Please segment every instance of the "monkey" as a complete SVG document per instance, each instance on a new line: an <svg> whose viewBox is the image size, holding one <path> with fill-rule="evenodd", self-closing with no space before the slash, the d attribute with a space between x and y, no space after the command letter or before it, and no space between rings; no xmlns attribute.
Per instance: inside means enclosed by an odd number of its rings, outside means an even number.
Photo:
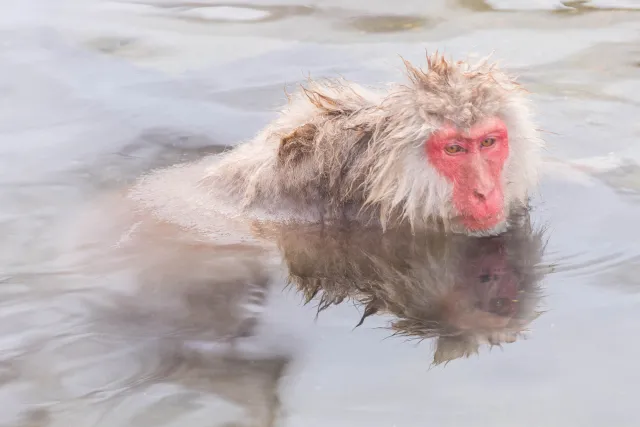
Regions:
<svg viewBox="0 0 640 427"><path fill-rule="evenodd" d="M375 90L341 79L310 82L292 96L278 117L252 138L228 150L148 172L137 179L132 186L107 195L81 218L70 218L70 230L79 234L81 243L68 252L57 267L64 271L117 274L109 286L121 286L118 275L132 266L132 288L124 290L122 308L136 326L149 313L154 326L165 320L178 331L197 329L197 336L230 342L252 334L253 315L234 310L235 302L250 294L265 295L273 267L283 260L288 267L288 277L303 293L313 295L316 288L330 296L325 302L350 297L365 305L365 314L388 313L397 317L396 331L421 337L438 337L437 361L470 354L483 341L507 341L531 321L522 298L512 298L513 286L501 285L481 292L472 305L473 286L454 286L446 277L473 276L474 269L462 269L467 261L482 257L483 250L497 255L486 264L513 266L504 260L502 248L511 248L509 225L514 227L511 211L528 206L528 194L535 186L542 142L533 123L533 113L524 88L488 61L472 65L435 55L428 56L426 72L405 61L409 82ZM299 271L307 262L322 268L336 265L319 289ZM276 384L288 356L274 356L268 366L268 384ZM515 311L491 312L482 304L499 298L516 300ZM330 245L332 233L356 237L345 249ZM144 300L140 317L124 302ZM78 290L86 289L86 275L78 275ZM508 297L485 298L497 289ZM322 245L336 248L335 254L324 250ZM472 256L463 248L478 247Z"/></svg>
<svg viewBox="0 0 640 427"><path fill-rule="evenodd" d="M209 155L198 161L152 171L142 176L124 195L138 211L150 212L159 221L211 234L210 226L218 217L239 221L275 221L285 223L330 223L348 222L387 229L409 224L413 230L438 229L468 235L495 235L507 229L510 210L529 205L529 195L537 184L540 152L544 144L534 123L533 110L527 91L510 76L487 58L476 64L450 60L436 52L427 56L427 71L420 69L404 60L409 83L391 85L385 89L370 89L344 79L311 80L288 98L289 102L275 119L253 137L220 154Z"/></svg>
<svg viewBox="0 0 640 427"><path fill-rule="evenodd" d="M73 247L67 256L83 269L95 261L104 265L106 241L122 261L146 263L155 256L171 261L171 248L178 246L189 253L207 252L211 258L241 253L274 253L268 242L258 240L252 233L255 223L308 224L349 224L388 230L409 226L412 232L435 230L473 236L497 235L508 229L510 212L529 205L529 194L537 184L540 153L544 145L533 122L533 110L525 88L487 59L474 64L446 59L437 53L427 56L427 70L422 70L405 61L408 83L375 90L342 79L312 81L293 95L278 117L254 137L222 152L206 154L202 158L147 171L129 186L106 194L69 220L69 231L61 240L70 241Z"/></svg>
<svg viewBox="0 0 640 427"><path fill-rule="evenodd" d="M435 365L476 354L482 344L497 345L514 342L541 313L539 306L542 295L541 284L545 272L541 264L545 246L544 229L533 229L527 212L516 212L511 215L511 228L499 236L473 237L462 235L447 235L441 232L415 235L407 227L381 233L378 229L344 228L321 228L315 225L261 227L257 234L277 240L287 268L287 284L302 294L305 303L318 301L318 314L329 307L350 300L361 306L363 315L357 326L361 326L367 317L377 314L391 315L390 328L393 334L420 340L435 338L436 348L433 361Z"/></svg>

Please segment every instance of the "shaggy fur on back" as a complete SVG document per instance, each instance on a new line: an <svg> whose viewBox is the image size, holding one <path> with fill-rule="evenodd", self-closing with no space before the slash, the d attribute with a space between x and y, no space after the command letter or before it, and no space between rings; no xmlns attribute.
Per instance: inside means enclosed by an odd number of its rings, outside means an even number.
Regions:
<svg viewBox="0 0 640 427"><path fill-rule="evenodd" d="M207 169L199 186L222 191L246 212L256 209L273 213L283 209L297 209L301 217L330 220L348 216L378 223L384 228L394 223L407 221L414 227L435 223L447 223L458 214L451 204L451 185L441 177L427 161L424 145L432 133L447 121L464 129L485 118L498 116L506 123L509 132L510 152L504 171L505 211L527 203L528 192L536 183L540 149L543 144L533 123L526 93L513 79L486 60L474 65L459 61L449 61L436 53L427 57L428 70L423 71L405 61L409 83L390 85L386 90L372 91L344 80L309 81L308 85L292 96L278 118L255 137L224 154Z"/></svg>

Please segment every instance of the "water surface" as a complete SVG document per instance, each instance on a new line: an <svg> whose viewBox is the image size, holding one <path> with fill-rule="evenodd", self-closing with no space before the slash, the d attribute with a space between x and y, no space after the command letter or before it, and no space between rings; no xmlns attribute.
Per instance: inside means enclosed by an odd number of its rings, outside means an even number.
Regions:
<svg viewBox="0 0 640 427"><path fill-rule="evenodd" d="M609 426L637 426L638 346L634 339L640 331L640 227L640 143L640 10L635 1L530 1L502 0L416 1L184 1L27 0L5 4L0 19L0 92L0 230L4 236L0 251L0 426L390 426ZM508 236L482 243L452 240L411 243L399 237L379 246L300 230L303 242L275 233L296 256L278 258L242 251L214 259L180 257L167 246L157 251L176 266L158 271L153 264L88 273L69 268L68 229L71 214L106 192L124 187L149 169L200 157L254 135L284 101L284 93L306 78L338 75L372 85L402 78L401 56L422 65L426 48L465 58L494 53L534 94L551 161L526 226L517 239Z"/></svg>

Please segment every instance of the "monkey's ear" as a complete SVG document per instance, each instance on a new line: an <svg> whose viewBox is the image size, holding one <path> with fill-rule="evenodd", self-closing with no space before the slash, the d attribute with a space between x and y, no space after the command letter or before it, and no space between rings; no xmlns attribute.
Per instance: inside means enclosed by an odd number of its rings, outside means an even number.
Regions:
<svg viewBox="0 0 640 427"><path fill-rule="evenodd" d="M305 124L295 129L291 132L281 138L277 156L280 163L285 164L299 161L313 152L313 146L317 130L317 126L313 124Z"/></svg>

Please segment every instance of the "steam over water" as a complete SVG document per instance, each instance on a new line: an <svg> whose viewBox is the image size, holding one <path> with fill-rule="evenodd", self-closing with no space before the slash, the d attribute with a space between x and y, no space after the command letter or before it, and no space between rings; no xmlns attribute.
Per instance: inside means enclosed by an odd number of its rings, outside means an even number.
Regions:
<svg viewBox="0 0 640 427"><path fill-rule="evenodd" d="M0 427L71 426L275 426L298 427L333 426L638 426L637 399L640 313L640 3L630 0L555 1L551 0L365 1L188 1L24 0L4 3L0 17L0 135L0 405ZM372 85L403 78L400 56L423 66L425 48L464 58L494 53L533 93L548 146L544 179L530 214L518 217L513 232L493 239L446 238L442 236L379 235L367 230L255 229L259 237L218 252L188 251L190 242L168 240L122 257L97 245L74 250L72 241L106 225L116 207L102 199L151 169L198 158L255 135L284 101L284 92L307 78L339 75ZM92 205L95 223L90 218L71 216ZM126 233L106 234L125 243Z"/></svg>

